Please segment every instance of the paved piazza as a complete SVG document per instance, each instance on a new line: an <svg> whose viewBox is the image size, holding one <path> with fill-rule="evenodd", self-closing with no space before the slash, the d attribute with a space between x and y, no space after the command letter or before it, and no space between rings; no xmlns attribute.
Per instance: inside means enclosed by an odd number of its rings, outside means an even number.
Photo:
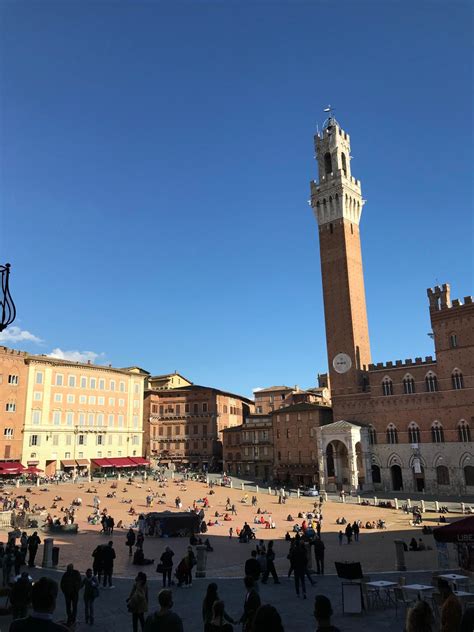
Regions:
<svg viewBox="0 0 474 632"><path fill-rule="evenodd" d="M213 519L215 511L224 513L227 496L236 506L238 515L221 526L209 527L208 535L215 551L207 556L207 578L196 580L190 590L175 588L175 610L184 618L186 631L203 630L200 618L200 605L208 582L216 578L220 587L220 594L232 616L240 616L244 594L242 579L244 562L250 555L252 544L240 544L236 537L229 539L227 529L241 527L245 521L252 525L257 510L240 502L244 495L242 490L216 487L212 496L206 484L187 481L185 486L171 479L163 489L156 481L128 484L123 478L117 485L117 498L106 498L113 482L49 485L47 492L35 487L29 497L31 502L46 506L52 515L61 515L51 508L54 495L60 495L63 499L57 506L67 505L79 495L84 503L78 512L79 534L54 539L60 547L60 569L46 572L58 578L67 563L72 562L82 572L92 564L91 552L97 544L107 542L110 537L100 534L100 525L89 525L86 517L92 512L93 494L85 491L94 485L101 500L101 509L106 508L116 522L123 521L124 529L115 530L113 539L117 557L115 566L116 590L103 590L97 604L97 626L104 630L125 630L132 626L124 602L138 568L132 565L125 544L125 532L132 519L128 516L129 504L120 503L122 499L132 498L136 513L147 512L145 499L151 488L155 493L166 494L166 504L154 504L152 511L175 510L174 498L179 494L184 509L194 501L207 496L211 506L206 512L206 520ZM335 576L334 561L361 561L364 574L386 579L394 577L395 559L394 538L401 538L408 542L412 537L421 538L434 550L405 554L408 573L413 573L413 582L425 581L431 577L430 569L437 569L437 558L432 536L422 536L421 529L410 528L409 517L401 511L330 501L324 504L322 537L326 546L326 577L317 577L317 586L309 589L307 601L297 601L293 582L287 579L288 563L288 545L283 538L293 524L286 521L288 513L296 518L299 511L310 510L315 500L311 498L291 498L283 505L278 504L278 497L259 492L257 506L270 512L276 524L276 530L257 529L257 538L275 540L277 572L282 576L282 586L273 586L270 578L268 585L261 587L262 602L271 603L278 607L283 617L286 630L306 631L314 626L312 614L312 597L320 591L331 598L336 613L335 622L344 629L361 628L391 630L401 630L401 621L383 611L370 612L362 618L342 616L340 580ZM386 521L387 530L362 530L359 543L339 545L337 534L341 527L334 521L342 515L348 520L360 519L363 523L381 518ZM175 568L188 545L188 538L159 539L146 537L144 549L145 556L157 560L167 544L175 551ZM153 604L161 584L155 571L156 565L142 568L149 576ZM436 514L427 514L425 524L437 525ZM24 489L8 488L13 495L24 493ZM39 568L34 570L35 578L46 573ZM63 615L63 604L60 598L58 617ZM42 550L41 546L36 560L41 564ZM79 628L84 627L82 612ZM248 492L249 502L253 492ZM40 532L42 539L47 534Z"/></svg>

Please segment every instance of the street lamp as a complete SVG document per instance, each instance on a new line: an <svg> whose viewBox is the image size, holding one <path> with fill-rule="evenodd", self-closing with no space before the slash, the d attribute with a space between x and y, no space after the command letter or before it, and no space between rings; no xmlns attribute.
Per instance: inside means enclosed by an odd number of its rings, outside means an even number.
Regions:
<svg viewBox="0 0 474 632"><path fill-rule="evenodd" d="M0 332L7 328L15 319L16 315L16 308L10 293L9 286L10 264L8 263L4 265L0 265L1 285L2 296L0 296L0 309L1 313Z"/></svg>

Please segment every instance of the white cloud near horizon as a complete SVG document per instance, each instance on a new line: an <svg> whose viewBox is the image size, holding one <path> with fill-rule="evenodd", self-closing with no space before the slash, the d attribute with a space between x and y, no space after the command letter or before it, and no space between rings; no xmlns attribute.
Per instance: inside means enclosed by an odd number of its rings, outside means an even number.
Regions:
<svg viewBox="0 0 474 632"><path fill-rule="evenodd" d="M43 340L37 336L26 330L22 330L19 326L10 326L2 332L0 332L0 342L32 342L38 344L43 342Z"/></svg>
<svg viewBox="0 0 474 632"><path fill-rule="evenodd" d="M58 359L67 360L75 362L85 363L89 361L92 363L95 363L97 359L103 359L105 355L104 353L98 353L91 351L67 350L66 351L59 348L54 348L48 355L49 357L53 357Z"/></svg>

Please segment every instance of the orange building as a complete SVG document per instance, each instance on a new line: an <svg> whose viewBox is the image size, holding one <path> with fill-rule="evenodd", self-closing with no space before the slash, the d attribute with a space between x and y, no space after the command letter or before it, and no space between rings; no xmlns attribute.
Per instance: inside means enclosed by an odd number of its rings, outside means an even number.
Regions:
<svg viewBox="0 0 474 632"><path fill-rule="evenodd" d="M22 457L23 433L26 399L28 371L25 363L26 353L1 346L0 351L0 435L1 439L0 448L0 475L2 463L7 462L20 462Z"/></svg>

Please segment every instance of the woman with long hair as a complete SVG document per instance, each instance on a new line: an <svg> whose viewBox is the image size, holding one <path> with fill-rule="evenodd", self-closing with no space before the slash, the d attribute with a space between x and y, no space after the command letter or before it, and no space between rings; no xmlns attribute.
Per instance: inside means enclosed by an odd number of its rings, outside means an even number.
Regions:
<svg viewBox="0 0 474 632"><path fill-rule="evenodd" d="M233 627L226 619L225 606L223 601L218 600L213 603L212 610L212 617L210 621L205 624L204 632L233 632Z"/></svg>
<svg viewBox="0 0 474 632"><path fill-rule="evenodd" d="M207 591L202 605L202 612L203 624L206 631L206 625L211 622L214 617L214 613L213 608L215 602L220 601L218 594L218 588L217 583L213 582L208 585ZM222 616L225 621L229 623L234 623L234 620L224 611Z"/></svg>
<svg viewBox="0 0 474 632"><path fill-rule="evenodd" d="M408 610L407 615L405 631L408 632L432 632L433 621L434 621L432 610L427 602L419 599L413 607Z"/></svg>
<svg viewBox="0 0 474 632"><path fill-rule="evenodd" d="M140 622L142 632L144 632L145 624L145 614L148 609L148 598L147 577L145 573L139 571L127 601L128 610L132 613L132 620L133 632L138 632L138 622Z"/></svg>

